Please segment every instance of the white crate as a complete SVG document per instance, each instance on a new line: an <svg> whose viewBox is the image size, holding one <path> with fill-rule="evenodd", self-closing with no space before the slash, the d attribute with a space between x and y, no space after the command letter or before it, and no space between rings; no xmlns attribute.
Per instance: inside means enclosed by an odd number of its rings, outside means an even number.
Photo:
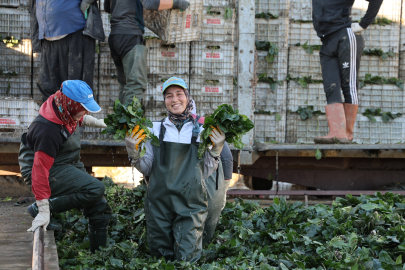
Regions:
<svg viewBox="0 0 405 270"><path fill-rule="evenodd" d="M315 84L308 84L307 88L302 87L301 85L294 81L290 81L288 84L288 88L287 93L288 93L287 102L287 110L290 111L295 112L301 107L313 106L315 111L319 110L325 113L326 98L324 90L323 84L319 83Z"/></svg>
<svg viewBox="0 0 405 270"><path fill-rule="evenodd" d="M274 113L279 112L285 111L285 107L287 95L287 81L283 81L283 85L276 85L274 91L271 87L269 83L258 82L254 94L255 94L254 98L255 102L254 109L256 111L262 111Z"/></svg>
<svg viewBox="0 0 405 270"><path fill-rule="evenodd" d="M0 96L3 97L30 97L31 95L31 75L25 74L24 75L10 76L4 75L0 75Z"/></svg>
<svg viewBox="0 0 405 270"><path fill-rule="evenodd" d="M399 58L399 80L400 78L403 82L405 79L405 51L401 52L400 51Z"/></svg>
<svg viewBox="0 0 405 270"><path fill-rule="evenodd" d="M289 0L256 0L255 3L255 12L256 14L261 13L270 13L274 15L276 15L280 17L288 17L289 7L290 5Z"/></svg>
<svg viewBox="0 0 405 270"><path fill-rule="evenodd" d="M376 25L371 25L365 30L362 33L365 43L365 49L374 49L376 48L381 49L385 52L392 52L396 54L399 53L399 48L400 24L393 24L388 25L384 26Z"/></svg>
<svg viewBox="0 0 405 270"><path fill-rule="evenodd" d="M167 117L167 111L164 104L159 102L154 102L157 103L151 106L150 104L146 109L145 107L145 118L150 120L153 121L160 121L166 117Z"/></svg>
<svg viewBox="0 0 405 270"><path fill-rule="evenodd" d="M108 76L100 76L99 81L99 87L98 93L95 93L95 95L98 99L98 103L102 108L106 108L114 106L115 101L117 100L119 96L120 86L116 78L112 78Z"/></svg>
<svg viewBox="0 0 405 270"><path fill-rule="evenodd" d="M22 6L27 6L29 5L29 1L27 0L0 0L0 6L3 7L10 7L14 8Z"/></svg>
<svg viewBox="0 0 405 270"><path fill-rule="evenodd" d="M146 41L146 45L148 48L148 74L189 74L189 63L190 43L163 44L161 40L152 39Z"/></svg>
<svg viewBox="0 0 405 270"><path fill-rule="evenodd" d="M366 108L372 108L376 109L380 107L383 112L404 113L404 91L399 88L395 85L366 85L365 87L358 89L358 94L359 104L360 108L359 111L365 111Z"/></svg>
<svg viewBox="0 0 405 270"><path fill-rule="evenodd" d="M254 121L255 125L254 130L254 141L263 143L268 142L273 142L275 141L279 143L284 143L285 141L286 114L284 110L271 115L263 114L254 114Z"/></svg>
<svg viewBox="0 0 405 270"><path fill-rule="evenodd" d="M226 42L233 42L234 40L235 24L235 20L236 16L235 9L232 9L232 18L225 19L224 17L225 11L225 7L212 7L209 9L211 14L207 14L208 10L207 8L203 9L203 19L201 36L201 40L207 41Z"/></svg>
<svg viewBox="0 0 405 270"><path fill-rule="evenodd" d="M98 56L96 53L95 58L95 66L99 68L99 75L105 77L117 78L117 70L113 60L111 56L111 54L109 46L107 42L100 42L99 45L100 60L100 64L98 66ZM97 70L97 75L98 73L97 68L96 70L95 68L95 73Z"/></svg>
<svg viewBox="0 0 405 270"><path fill-rule="evenodd" d="M312 21L312 0L290 0L290 4L289 2L290 7L289 14L289 18L293 20L306 21Z"/></svg>
<svg viewBox="0 0 405 270"><path fill-rule="evenodd" d="M12 36L16 39L20 40L25 39L30 39L30 15L28 9L24 7L16 8L0 8L0 34L4 37L8 36Z"/></svg>
<svg viewBox="0 0 405 270"><path fill-rule="evenodd" d="M291 22L290 24L289 37L289 46L295 46L297 43L304 44L307 42L308 45L320 45L322 44L320 39L317 35L316 31L314 29L312 22L306 23L297 23Z"/></svg>
<svg viewBox="0 0 405 270"><path fill-rule="evenodd" d="M399 71L399 57L397 53L393 57L389 57L384 60L378 56L372 56L362 55L359 73L358 78L364 78L368 72L374 76L382 76L388 78L394 77L398 77Z"/></svg>
<svg viewBox="0 0 405 270"><path fill-rule="evenodd" d="M212 75L229 76L233 76L234 68L234 43L211 42L192 42L191 59L191 75Z"/></svg>
<svg viewBox="0 0 405 270"><path fill-rule="evenodd" d="M34 119L39 113L39 109L40 107L37 102L32 99L28 98L2 97L0 100L0 118L11 118L16 120L16 125L4 123L4 122L0 123L0 128L22 129L26 130Z"/></svg>
<svg viewBox="0 0 405 270"><path fill-rule="evenodd" d="M204 8L211 6L212 7L227 7L231 8L235 7L235 0L203 0L203 4Z"/></svg>
<svg viewBox="0 0 405 270"><path fill-rule="evenodd" d="M280 50L287 49L288 45L289 22L288 18L284 18L265 20L267 19L255 19L255 39L259 41L268 41L277 45Z"/></svg>
<svg viewBox="0 0 405 270"><path fill-rule="evenodd" d="M280 182L280 180L277 184L277 181L273 180L273 185L271 189L269 190L276 191L284 191L293 190L294 184L284 182ZM269 195L268 198L285 197L283 198L289 199L289 195L283 195L285 196L277 195Z"/></svg>
<svg viewBox="0 0 405 270"><path fill-rule="evenodd" d="M308 53L301 47L294 46L289 48L288 65L288 73L291 77L296 78L306 77L311 76L315 80L322 80L322 74L320 62L319 51L314 51L312 55Z"/></svg>
<svg viewBox="0 0 405 270"><path fill-rule="evenodd" d="M21 74L31 74L31 56L32 50L31 41L28 39L24 39L17 44L12 47L7 47L1 40L0 47L0 69L5 73L15 72L20 75Z"/></svg>
<svg viewBox="0 0 405 270"><path fill-rule="evenodd" d="M204 76L192 75L190 78L190 95L194 100L196 104L196 110L198 115L204 116L213 113L218 106L222 104L233 104L233 76Z"/></svg>
<svg viewBox="0 0 405 270"><path fill-rule="evenodd" d="M105 41L108 41L108 38L110 34L111 30L111 23L110 25L111 14L107 13L103 11L100 11L100 13L103 25L104 32L106 37Z"/></svg>
<svg viewBox="0 0 405 270"><path fill-rule="evenodd" d="M154 101L158 101L163 102L164 100L162 92L162 88L165 81L171 77L175 77L183 79L186 83L188 86L189 82L189 77L188 75L180 74L159 74L157 75L153 74L149 74L148 77L148 82L147 89L144 94L144 102ZM145 106L148 107L146 104L145 102Z"/></svg>
<svg viewBox="0 0 405 270"><path fill-rule="evenodd" d="M367 144L382 143L390 144L404 141L404 136L405 124L404 117L400 117L386 123L382 121L381 117L375 117L377 122L373 122L359 112L357 116L354 131L354 142ZM326 119L326 115L315 116L310 119L303 121L297 113L287 113L287 143L314 143L313 139L317 136L326 136L328 133L328 124Z"/></svg>
<svg viewBox="0 0 405 270"><path fill-rule="evenodd" d="M401 15L401 5L402 1L400 0L384 0L381 6L377 15L377 17L381 17L386 18L395 22L396 23L400 23ZM352 7L351 16L353 21L360 21L365 15L367 11L369 5L368 1L360 0L355 0L353 5Z"/></svg>
<svg viewBox="0 0 405 270"><path fill-rule="evenodd" d="M267 52L265 51L258 51L257 54L258 59L257 70L257 74L267 74L267 76L272 78L275 80L282 81L286 79L287 75L287 67L288 51L285 49L281 50L280 49L278 53L275 57L274 61L270 63L266 61Z"/></svg>

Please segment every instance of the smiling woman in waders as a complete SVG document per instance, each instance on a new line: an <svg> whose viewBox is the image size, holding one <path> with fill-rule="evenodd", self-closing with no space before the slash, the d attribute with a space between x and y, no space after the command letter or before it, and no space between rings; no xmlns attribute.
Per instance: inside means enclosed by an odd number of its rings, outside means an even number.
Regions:
<svg viewBox="0 0 405 270"><path fill-rule="evenodd" d="M214 173L218 173L219 181L223 181L223 171L216 172L220 161L220 157L225 141L225 133L218 130L213 130L211 139L214 145L211 149L206 151L202 159L198 159L199 136L203 128L193 116L193 101L190 97L186 83L181 79L172 77L163 84L163 93L168 117L158 122L154 122L151 131L159 138L160 147L153 146L149 140L146 144L146 154L141 159L138 144L143 140L142 131L127 136L125 140L127 151L131 159L131 163L140 171L149 178L145 207L148 242L151 255L157 258L164 256L166 260L174 260L196 262L201 256L204 226L208 213L208 202L209 196L205 179L209 178Z"/></svg>

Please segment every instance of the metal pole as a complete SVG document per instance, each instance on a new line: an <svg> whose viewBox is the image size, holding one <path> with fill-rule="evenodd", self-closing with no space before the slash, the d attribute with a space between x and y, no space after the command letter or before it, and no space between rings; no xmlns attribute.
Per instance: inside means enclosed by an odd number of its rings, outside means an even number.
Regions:
<svg viewBox="0 0 405 270"><path fill-rule="evenodd" d="M278 151L276 151L276 173L275 177L276 183L276 191L278 194L279 187L278 172Z"/></svg>

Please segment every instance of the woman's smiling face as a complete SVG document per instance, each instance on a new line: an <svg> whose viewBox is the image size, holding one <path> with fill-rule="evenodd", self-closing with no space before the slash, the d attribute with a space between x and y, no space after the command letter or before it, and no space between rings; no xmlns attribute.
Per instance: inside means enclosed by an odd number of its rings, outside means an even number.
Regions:
<svg viewBox="0 0 405 270"><path fill-rule="evenodd" d="M171 86L165 90L165 103L166 107L170 112L174 114L179 115L184 112L187 107L187 98L182 87L174 85L175 86Z"/></svg>

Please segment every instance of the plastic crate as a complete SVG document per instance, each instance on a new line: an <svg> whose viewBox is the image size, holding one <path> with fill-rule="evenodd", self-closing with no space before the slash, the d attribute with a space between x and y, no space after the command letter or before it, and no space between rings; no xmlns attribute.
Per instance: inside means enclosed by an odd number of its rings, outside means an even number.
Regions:
<svg viewBox="0 0 405 270"><path fill-rule="evenodd" d="M365 49L374 49L376 48L381 49L385 52L392 52L396 54L399 53L399 48L400 24L393 24L388 25L384 26L376 25L371 25L365 30L362 33L365 43Z"/></svg>
<svg viewBox="0 0 405 270"><path fill-rule="evenodd" d="M289 14L289 18L293 20L306 21L312 21L312 0L290 0L289 6L290 6Z"/></svg>
<svg viewBox="0 0 405 270"><path fill-rule="evenodd" d="M399 57L399 80L400 78L403 82L405 79L405 50L404 52L400 52Z"/></svg>
<svg viewBox="0 0 405 270"><path fill-rule="evenodd" d="M307 88L302 87L301 85L294 81L290 81L288 84L288 88L287 93L288 93L287 102L287 110L290 111L295 112L301 107L313 106L315 111L318 110L325 112L326 98L324 90L323 84L319 83L315 84L308 84Z"/></svg>
<svg viewBox="0 0 405 270"><path fill-rule="evenodd" d="M29 0L0 0L0 6L3 7L10 7L14 8L22 6L28 6L29 4Z"/></svg>
<svg viewBox="0 0 405 270"><path fill-rule="evenodd" d="M116 78L112 78L108 76L100 76L99 81L99 87L98 93L95 93L96 98L98 99L98 103L102 108L106 108L114 106L115 101L118 99L119 95L120 87L118 82Z"/></svg>
<svg viewBox="0 0 405 270"><path fill-rule="evenodd" d="M39 113L39 104L32 99L28 98L2 97L0 99L0 129L11 129L9 134L0 133L0 136L9 136L16 132L14 129L22 131L26 131L31 123L34 119ZM16 121L7 121L8 118ZM19 136L23 132L17 132Z"/></svg>
<svg viewBox="0 0 405 270"><path fill-rule="evenodd" d="M0 34L4 37L8 36L12 36L16 39L20 40L25 39L30 39L30 16L28 8L22 7L16 8L18 9L12 8L0 8Z"/></svg>
<svg viewBox="0 0 405 270"><path fill-rule="evenodd" d="M234 42L235 22L236 14L234 9L232 9L232 18L225 19L224 17L225 11L225 7L212 7L209 9L210 13L208 15L208 9L203 9L203 19L201 36L201 40L209 41L224 42Z"/></svg>
<svg viewBox="0 0 405 270"><path fill-rule="evenodd" d="M210 7L208 6L215 7L227 7L231 8L235 7L235 0L203 0L203 6L206 7Z"/></svg>
<svg viewBox="0 0 405 270"><path fill-rule="evenodd" d="M290 24L289 37L289 41L288 41L290 46L295 46L297 43L304 44L307 42L308 45L320 45L322 44L320 39L317 35L316 31L314 29L312 22L305 23L301 23L291 22Z"/></svg>
<svg viewBox="0 0 405 270"><path fill-rule="evenodd" d="M255 10L256 14L261 13L270 13L274 15L276 15L280 17L288 17L290 2L289 0L256 0L255 3Z"/></svg>
<svg viewBox="0 0 405 270"><path fill-rule="evenodd" d="M98 65L98 57L97 53L95 57L96 58L95 65L99 68L100 76L113 78L117 78L117 70L113 60L111 56L111 54L109 46L107 42L100 42L99 44L100 62Z"/></svg>
<svg viewBox="0 0 405 270"><path fill-rule="evenodd" d="M7 47L2 41L0 44L0 69L4 73L10 73L14 72L18 74L18 75L23 74L31 74L31 58L32 50L31 41L27 39L23 39L17 44L12 47Z"/></svg>
<svg viewBox="0 0 405 270"><path fill-rule="evenodd" d="M387 0L383 1L381 6L377 15L377 17L381 17L386 18L393 21L397 23L400 23L401 15L401 7L402 1L400 0ZM353 5L352 7L351 16L353 21L360 21L365 15L367 11L369 3L367 1L361 0L355 0Z"/></svg>
<svg viewBox="0 0 405 270"><path fill-rule="evenodd" d="M314 51L312 55L308 53L301 47L294 46L289 48L288 65L288 73L291 77L296 78L306 77L311 76L315 80L322 80L322 74L320 62L319 51Z"/></svg>
<svg viewBox="0 0 405 270"><path fill-rule="evenodd" d="M201 42L193 42L191 49L191 75L214 75L229 76L233 76L234 68L234 43L210 42L203 41Z"/></svg>
<svg viewBox="0 0 405 270"><path fill-rule="evenodd" d="M268 20L264 19L255 19L255 39L258 41L268 41L277 45L279 49L287 49L288 45L289 22L288 18L281 18L277 19L272 19Z"/></svg>
<svg viewBox="0 0 405 270"><path fill-rule="evenodd" d="M146 41L146 45L148 48L148 74L189 74L189 67L190 43L163 44L161 40L152 39Z"/></svg>
<svg viewBox="0 0 405 270"><path fill-rule="evenodd" d="M281 50L280 49L278 53L275 57L274 61L270 63L266 61L267 52L265 51L257 51L257 57L258 61L257 66L257 73L258 75L263 74L267 74L267 76L272 78L275 80L282 81L286 79L288 66L287 67L288 51L285 49Z"/></svg>
<svg viewBox="0 0 405 270"><path fill-rule="evenodd" d="M286 114L285 111L271 115L263 114L254 114L254 121L255 125L254 130L254 141L263 143L268 142L273 142L275 141L279 143L284 143L285 141Z"/></svg>
<svg viewBox="0 0 405 270"><path fill-rule="evenodd" d="M102 20L104 32L106 37L105 41L108 41L108 37L109 37L111 30L111 26L110 22L111 14L107 13L103 11L100 11L100 13Z"/></svg>
<svg viewBox="0 0 405 270"><path fill-rule="evenodd" d="M365 111L366 108L372 108L376 109L380 107L383 112L404 113L404 91L399 88L395 85L366 85L365 87L358 89L358 94L359 104L360 108L359 111Z"/></svg>
<svg viewBox="0 0 405 270"><path fill-rule="evenodd" d="M274 113L279 113L285 111L285 107L287 95L287 82L283 80L283 85L276 85L274 91L271 87L270 84L266 83L260 82L256 85L256 88L254 94L254 99L255 103L254 108L255 112L262 111Z"/></svg>
<svg viewBox="0 0 405 270"><path fill-rule="evenodd" d="M0 75L0 97L25 97L27 98L31 96L31 75L26 74L24 75L11 76L5 75Z"/></svg>
<svg viewBox="0 0 405 270"><path fill-rule="evenodd" d="M399 71L399 55L395 54L393 57L389 57L385 60L378 56L372 56L362 55L359 73L358 77L363 79L368 72L374 76L383 76L387 78L394 77L398 77Z"/></svg>
<svg viewBox="0 0 405 270"><path fill-rule="evenodd" d="M405 141L404 140L404 134L405 122L403 117L397 118L385 124L380 117L375 117L377 122L373 122L359 112L357 116L354 131L354 142L358 143L371 144L379 143L386 144L391 144ZM314 143L313 140L315 136L324 136L328 134L328 125L325 114L303 121L297 113L288 112L287 117L287 143Z"/></svg>
<svg viewBox="0 0 405 270"><path fill-rule="evenodd" d="M196 104L196 110L198 115L204 116L213 113L216 108L220 105L225 103L228 104L233 104L233 91L234 87L233 82L233 76L200 76L192 75L190 79L190 95L194 100Z"/></svg>
<svg viewBox="0 0 405 270"><path fill-rule="evenodd" d="M153 74L149 74L148 77L148 82L147 89L144 95L144 102L154 101L158 101L163 102L164 100L162 92L162 88L165 81L171 77L175 76L176 77L183 79L188 85L189 83L189 77L188 75L180 74L159 74L157 75ZM145 105L147 107L146 102Z"/></svg>

